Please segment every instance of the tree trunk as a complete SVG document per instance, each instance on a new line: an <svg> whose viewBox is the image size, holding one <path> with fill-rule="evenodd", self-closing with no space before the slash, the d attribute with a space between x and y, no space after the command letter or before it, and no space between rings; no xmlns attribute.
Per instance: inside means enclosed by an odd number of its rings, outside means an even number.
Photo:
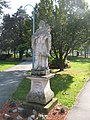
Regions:
<svg viewBox="0 0 90 120"><path fill-rule="evenodd" d="M19 51L19 59L22 60L23 54L23 52Z"/></svg>
<svg viewBox="0 0 90 120"><path fill-rule="evenodd" d="M86 58L87 57L86 53L86 49L84 49L84 57Z"/></svg>
<svg viewBox="0 0 90 120"><path fill-rule="evenodd" d="M89 51L87 47L87 49L87 57L88 59L88 55Z"/></svg>
<svg viewBox="0 0 90 120"><path fill-rule="evenodd" d="M81 55L82 56L83 56L82 49L80 53Z"/></svg>
<svg viewBox="0 0 90 120"><path fill-rule="evenodd" d="M14 59L16 59L16 53L15 52L16 50L14 48Z"/></svg>
<svg viewBox="0 0 90 120"><path fill-rule="evenodd" d="M79 52L77 50L77 58L79 56Z"/></svg>
<svg viewBox="0 0 90 120"><path fill-rule="evenodd" d="M74 56L74 50L70 51L72 52L72 56Z"/></svg>
<svg viewBox="0 0 90 120"><path fill-rule="evenodd" d="M59 65L60 71L63 71L64 69L64 63L62 59L59 60Z"/></svg>
<svg viewBox="0 0 90 120"><path fill-rule="evenodd" d="M58 61L59 65L60 71L63 71L64 69L64 61L63 56L62 47L60 45L59 52L59 63Z"/></svg>
<svg viewBox="0 0 90 120"><path fill-rule="evenodd" d="M8 56L10 54L8 49Z"/></svg>

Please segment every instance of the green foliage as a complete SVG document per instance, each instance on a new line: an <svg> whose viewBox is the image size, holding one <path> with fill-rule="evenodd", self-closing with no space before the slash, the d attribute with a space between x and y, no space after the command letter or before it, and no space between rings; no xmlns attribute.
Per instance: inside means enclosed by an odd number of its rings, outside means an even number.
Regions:
<svg viewBox="0 0 90 120"><path fill-rule="evenodd" d="M55 76L51 81L51 87L55 94L55 95L58 99L59 103L63 104L69 107L72 107L73 104L76 99L77 96L80 91L87 80L88 76L90 73L90 59L79 58L75 57L73 59L73 56L70 60L71 62L69 63L71 67L72 68L66 69L67 70L61 72L57 72ZM54 72L56 72L55 70Z"/></svg>
<svg viewBox="0 0 90 120"><path fill-rule="evenodd" d="M3 13L2 9L5 8L9 8L8 2L5 0L0 0L0 15Z"/></svg>
<svg viewBox="0 0 90 120"><path fill-rule="evenodd" d="M65 109L63 108L61 108L60 111L61 115L63 113L65 113Z"/></svg>
<svg viewBox="0 0 90 120"><path fill-rule="evenodd" d="M14 100L19 101L17 100L25 101L26 99L26 94L27 96L29 89L30 91L30 87L31 81L28 79L23 79L21 83L17 89L15 93L13 93L11 100Z"/></svg>
<svg viewBox="0 0 90 120"><path fill-rule="evenodd" d="M18 49L18 51L24 52L27 48L28 50L27 45L28 44L20 44L17 49Z"/></svg>
<svg viewBox="0 0 90 120"><path fill-rule="evenodd" d="M12 61L0 61L0 71L2 71L14 66L15 65L19 63L20 62Z"/></svg>
<svg viewBox="0 0 90 120"><path fill-rule="evenodd" d="M38 11L38 15L36 16L36 20L38 24L41 19L43 20L51 26L52 44L52 48L51 53L52 57L54 54L54 57L56 60L61 71L62 70L64 69L64 64L69 52L72 50L70 49L76 49L78 48L88 40L84 37L87 32L85 30L86 27L85 27L83 22L85 22L85 14L87 10L87 8L85 2L81 0L77 1L69 0L66 1L66 0L63 1L63 0L57 2L53 0L40 0L40 2L37 6Z"/></svg>
<svg viewBox="0 0 90 120"><path fill-rule="evenodd" d="M59 103L69 107L70 109L74 103L78 94L82 88L85 83L86 83L88 76L90 73L90 59L78 58L70 58L70 62L71 61L69 64L71 65L71 68L67 69L66 70L61 72L57 72L57 70L52 70L52 72L56 73L54 77L55 78L52 78L50 82L51 82L51 88L54 92L56 98L57 96L58 100ZM12 99L17 100L19 100L24 101L26 98L26 96L30 88L30 80L24 79L19 86L15 92L12 97Z"/></svg>
<svg viewBox="0 0 90 120"><path fill-rule="evenodd" d="M24 51L25 50L30 49L31 33L32 33L31 28L32 30L31 21L33 20L29 19L29 18L25 11L25 10L22 9L22 6L17 10L18 11L11 16L8 14L9 15L4 15L3 20L3 30L1 35L0 44L1 42L0 47L3 51L11 50L14 51L14 55L16 51L19 51L20 55L22 51L22 55Z"/></svg>
<svg viewBox="0 0 90 120"><path fill-rule="evenodd" d="M89 44L90 38L90 12L88 9L87 5L84 0L80 0L76 1L72 0L59 0L58 2L55 0L40 0L40 3L35 5L35 29L37 29L39 24L40 20L43 20L50 25L51 29L52 40L52 44L51 55L55 60L58 65L57 65L61 71L64 69L64 65L68 55L72 49L80 50L78 49L82 46L85 50L86 49L88 44ZM15 53L18 49L21 57L22 56L24 47L25 47L26 50L30 48L31 46L32 26L32 18L28 16L21 6L17 11L17 12L12 15L13 16L8 15L4 15L3 22L3 29L2 34L0 38L0 49L4 50L13 50L15 55ZM26 47L24 45L25 43ZM22 54L21 52L22 50Z"/></svg>

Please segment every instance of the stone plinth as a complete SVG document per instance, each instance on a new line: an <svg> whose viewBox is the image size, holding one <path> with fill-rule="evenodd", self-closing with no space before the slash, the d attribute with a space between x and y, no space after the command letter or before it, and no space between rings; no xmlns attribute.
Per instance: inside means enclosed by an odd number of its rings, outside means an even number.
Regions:
<svg viewBox="0 0 90 120"><path fill-rule="evenodd" d="M32 75L38 75L39 76L46 75L50 74L50 69L46 69L38 70L32 69L31 72Z"/></svg>
<svg viewBox="0 0 90 120"><path fill-rule="evenodd" d="M51 101L54 96L54 94L50 87L50 78L51 78L55 75L53 74L47 74L49 75L41 76L36 76L32 75L32 76L27 78L31 79L31 87L30 91L27 96L26 100L28 100L26 101L32 103L36 103L40 104L45 105L50 101Z"/></svg>
<svg viewBox="0 0 90 120"><path fill-rule="evenodd" d="M39 112L43 113L48 114L50 110L54 108L57 104L58 103L58 99L57 98L53 98L50 102L45 105L43 105L35 103L30 103L32 102L28 103L24 102L23 105L24 108L28 110L32 110L31 111L34 109Z"/></svg>

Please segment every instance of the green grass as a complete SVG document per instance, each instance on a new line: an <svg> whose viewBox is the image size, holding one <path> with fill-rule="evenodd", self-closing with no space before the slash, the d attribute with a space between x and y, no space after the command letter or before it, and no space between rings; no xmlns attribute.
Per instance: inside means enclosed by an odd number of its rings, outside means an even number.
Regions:
<svg viewBox="0 0 90 120"><path fill-rule="evenodd" d="M11 100L14 101L12 100L19 101L25 101L26 100L26 96L28 93L30 89L31 81L30 80L25 78L25 79L22 80L22 81L15 92L13 94Z"/></svg>
<svg viewBox="0 0 90 120"><path fill-rule="evenodd" d="M14 66L15 65L19 63L20 62L10 61L0 61L0 71L2 71Z"/></svg>
<svg viewBox="0 0 90 120"><path fill-rule="evenodd" d="M59 72L56 73L54 78L52 78L50 82L51 82L51 88L54 92L55 96L56 97L58 98L58 102L65 105L66 106L70 108L74 103L78 94L87 80L89 75L90 75L90 59L79 58L73 57L75 58L70 58L70 62L69 63L71 67L72 68L70 68L63 70L65 71ZM26 79L23 79L21 83L14 94L13 93L12 99L15 100L21 100L21 101L25 100L27 94L30 88L30 80ZM56 70L53 70L53 72L56 72Z"/></svg>

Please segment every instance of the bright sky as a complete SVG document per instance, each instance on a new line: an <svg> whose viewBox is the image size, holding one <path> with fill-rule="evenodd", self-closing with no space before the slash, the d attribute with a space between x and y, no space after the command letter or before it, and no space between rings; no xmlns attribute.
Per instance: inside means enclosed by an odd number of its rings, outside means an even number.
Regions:
<svg viewBox="0 0 90 120"><path fill-rule="evenodd" d="M34 7L36 3L39 3L41 1L39 0L5 0L7 1L11 1L10 4L11 9L7 9L3 10L6 11L3 13L8 14L8 13L11 14L15 13L20 6L27 6L25 5L30 4ZM25 8L28 14L32 14L31 13L33 10L33 8L29 5ZM88 2L88 3L90 7L90 0L86 0L84 1Z"/></svg>
<svg viewBox="0 0 90 120"><path fill-rule="evenodd" d="M33 8L34 7L35 7L35 4L40 2L40 0L7 0L5 1L10 1L10 5L11 9L7 9L3 10L6 11L3 13L8 14L8 13L11 14L15 13L20 6L24 6L25 8L27 12L27 13L31 13L33 10ZM25 7L28 3L29 4L31 4L33 7L30 6L31 5L27 5L29 6Z"/></svg>
<svg viewBox="0 0 90 120"><path fill-rule="evenodd" d="M90 9L90 0L84 0L88 3L89 7Z"/></svg>
<svg viewBox="0 0 90 120"><path fill-rule="evenodd" d="M7 0L5 1L10 1L10 5L11 9L4 9L4 13L6 14L10 13L8 14L14 14L20 6L24 6L25 8L26 10L26 12L30 15L32 14L30 13L34 10L33 9L34 6L35 7L35 4L40 2L40 0ZM88 2L90 8L90 0L86 0L84 1ZM32 5L33 6L32 8L30 5ZM26 7L25 6L27 5L28 6ZM29 5L28 5L27 4L31 4Z"/></svg>

